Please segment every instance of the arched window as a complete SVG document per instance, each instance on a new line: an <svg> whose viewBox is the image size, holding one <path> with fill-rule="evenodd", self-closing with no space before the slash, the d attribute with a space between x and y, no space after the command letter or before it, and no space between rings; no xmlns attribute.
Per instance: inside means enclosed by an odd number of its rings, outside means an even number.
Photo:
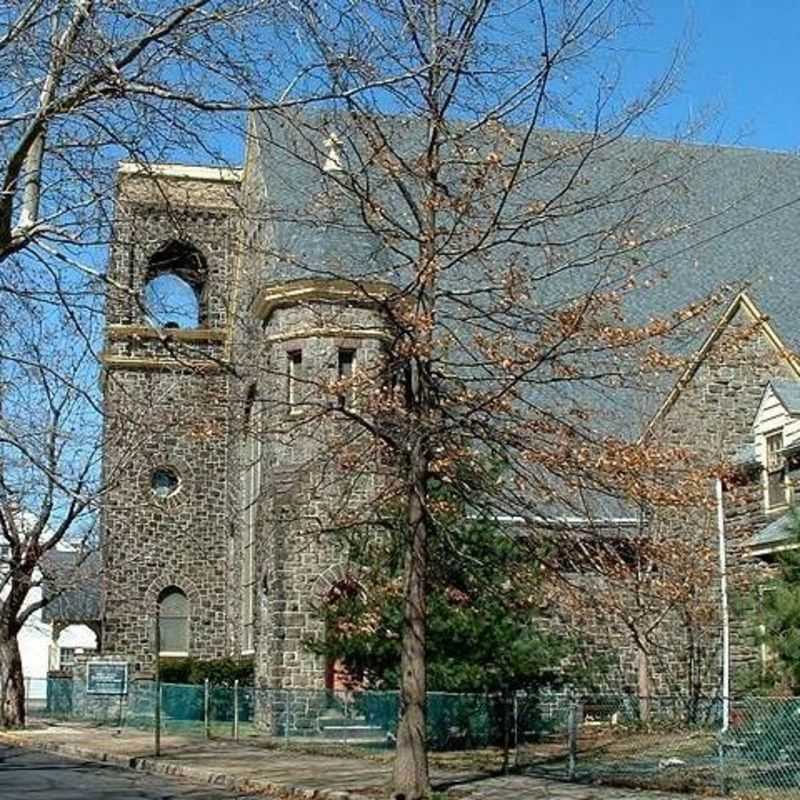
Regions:
<svg viewBox="0 0 800 800"><path fill-rule="evenodd" d="M176 587L169 587L160 594L158 602L160 654L187 655L189 648L189 606L188 599L183 591Z"/></svg>
<svg viewBox="0 0 800 800"><path fill-rule="evenodd" d="M196 248L186 242L170 241L154 253L148 263L143 301L149 323L159 327L184 328L195 328L205 324L205 284L208 270L205 261Z"/></svg>

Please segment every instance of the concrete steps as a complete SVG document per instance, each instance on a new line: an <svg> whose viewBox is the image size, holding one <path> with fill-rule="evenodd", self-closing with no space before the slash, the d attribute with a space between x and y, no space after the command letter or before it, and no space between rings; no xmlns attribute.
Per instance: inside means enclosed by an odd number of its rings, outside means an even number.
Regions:
<svg viewBox="0 0 800 800"><path fill-rule="evenodd" d="M381 727L367 724L365 718L361 717L349 718L338 716L324 716L319 719L319 726L322 737L328 741L345 742L384 742L386 735Z"/></svg>

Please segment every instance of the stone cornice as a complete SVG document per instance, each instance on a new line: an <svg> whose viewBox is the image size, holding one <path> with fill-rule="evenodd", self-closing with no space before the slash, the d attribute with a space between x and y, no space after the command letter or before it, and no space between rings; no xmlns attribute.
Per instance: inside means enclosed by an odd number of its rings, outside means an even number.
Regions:
<svg viewBox="0 0 800 800"><path fill-rule="evenodd" d="M228 334L227 330L220 328L201 328L191 329L169 328L158 328L142 325L129 325L113 324L108 326L108 338L113 341L134 338L150 340L185 342L212 342L224 343Z"/></svg>
<svg viewBox="0 0 800 800"><path fill-rule="evenodd" d="M120 369L131 370L208 373L224 371L226 365L222 363L199 359L185 360L178 360L174 358L123 356L103 354L100 361L107 370L116 370Z"/></svg>
<svg viewBox="0 0 800 800"><path fill-rule="evenodd" d="M237 183L242 179L243 170L236 168L225 168L213 166L170 164L161 163L153 164L143 164L121 161L118 166L118 174L123 175L150 178L160 178L208 181L227 183Z"/></svg>
<svg viewBox="0 0 800 800"><path fill-rule="evenodd" d="M339 279L302 279L266 287L260 293L255 303L254 315L266 323L276 308L316 301L338 302L363 305L377 305L397 291L391 284L378 281L353 282Z"/></svg>
<svg viewBox="0 0 800 800"><path fill-rule="evenodd" d="M308 338L364 339L378 339L389 340L392 336L385 330L375 328L355 329L333 328L303 328L292 330L277 334L267 336L264 340L268 343L276 343Z"/></svg>

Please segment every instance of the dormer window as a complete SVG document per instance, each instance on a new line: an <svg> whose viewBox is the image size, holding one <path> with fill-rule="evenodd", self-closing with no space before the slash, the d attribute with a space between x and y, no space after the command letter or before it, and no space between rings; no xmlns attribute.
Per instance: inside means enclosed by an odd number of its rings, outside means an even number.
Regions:
<svg viewBox="0 0 800 800"><path fill-rule="evenodd" d="M766 506L768 510L783 508L788 504L788 489L786 477L786 459L783 452L784 446L783 430L779 430L766 435L765 440L766 457L765 476Z"/></svg>
<svg viewBox="0 0 800 800"><path fill-rule="evenodd" d="M767 512L784 511L795 499L795 486L800 486L800 381L776 378L770 381L765 388L753 422L754 444L759 463L762 468L762 483L764 495L764 507Z"/></svg>

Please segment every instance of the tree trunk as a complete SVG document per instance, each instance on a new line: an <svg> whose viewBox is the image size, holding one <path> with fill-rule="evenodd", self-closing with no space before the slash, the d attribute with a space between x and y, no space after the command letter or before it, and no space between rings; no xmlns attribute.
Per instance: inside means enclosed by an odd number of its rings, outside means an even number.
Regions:
<svg viewBox="0 0 800 800"><path fill-rule="evenodd" d="M15 728L25 726L25 705L24 682L20 652L16 636L0 638L0 703L0 728Z"/></svg>
<svg viewBox="0 0 800 800"><path fill-rule="evenodd" d="M638 686L640 717L641 722L648 722L651 716L651 703L652 691L650 677L649 657L645 649L639 648L637 653L638 675Z"/></svg>
<svg viewBox="0 0 800 800"><path fill-rule="evenodd" d="M393 772L394 800L419 800L429 795L430 788L426 744L425 705L426 697L426 587L428 522L424 507L425 483L423 458L417 454L412 468L414 475L408 506L409 538L405 569L405 608L401 658L400 711L397 733L397 746Z"/></svg>

